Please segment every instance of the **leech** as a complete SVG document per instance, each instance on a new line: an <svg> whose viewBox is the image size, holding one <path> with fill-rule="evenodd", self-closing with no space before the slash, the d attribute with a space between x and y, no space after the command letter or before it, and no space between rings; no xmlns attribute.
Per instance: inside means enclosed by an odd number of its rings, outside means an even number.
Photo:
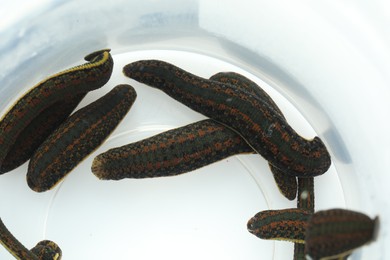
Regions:
<svg viewBox="0 0 390 260"><path fill-rule="evenodd" d="M41 113L53 105L64 100L68 100L78 95L84 94L90 91L101 87L108 81L111 75L113 67L113 60L108 50L102 50L89 54L85 58L88 62L85 64L77 66L56 74L44 80L36 85L20 98L9 110L3 117L0 122L0 169L3 169L3 163L15 143L20 135L31 123ZM15 167L11 165L10 169ZM0 174L5 172L2 170Z"/></svg>
<svg viewBox="0 0 390 260"><path fill-rule="evenodd" d="M237 131L247 142L250 146L273 165L291 176L304 177L312 177L322 174L327 171L330 166L330 156L323 142L317 136L312 140L305 139L298 135L286 122L281 116L277 115L267 103L246 92L235 88L229 85L210 80L207 80L189 73L175 66L165 62L156 60L143 60L126 65L123 70L125 75L138 81L162 90L170 96L197 111ZM270 126L272 126L272 134L268 134Z"/></svg>
<svg viewBox="0 0 390 260"><path fill-rule="evenodd" d="M0 242L16 259L23 260L60 260L62 256L62 252L58 245L52 241L46 240L40 241L33 249L29 250L14 237L4 224L0 218Z"/></svg>
<svg viewBox="0 0 390 260"><path fill-rule="evenodd" d="M372 219L363 213L342 209L332 209L317 212L309 219L305 236L305 253L313 259L328 259L340 257L344 257L350 254L353 250L366 244L374 240L378 228L379 218Z"/></svg>
<svg viewBox="0 0 390 260"><path fill-rule="evenodd" d="M198 122L164 132L137 142L111 149L95 157L92 164L92 171L99 179L110 180L118 180L126 178L143 178L173 176L195 170L215 162L236 154L249 153L253 153L253 149L247 145L245 141L235 132L212 120L207 119Z"/></svg>
<svg viewBox="0 0 390 260"><path fill-rule="evenodd" d="M29 162L27 177L27 181L30 188L35 191L40 192L50 189L59 182L74 168L84 159L104 142L104 141L116 127L127 113L136 99L136 91L129 85L118 85L107 94L96 101L77 111L71 116L46 139L36 151Z"/></svg>
<svg viewBox="0 0 390 260"><path fill-rule="evenodd" d="M247 227L249 232L258 237L262 239L276 240L280 240L292 242L297 243L305 243L305 233L308 219L312 214L308 211L303 209L291 208L292 209L274 210L270 210L262 211L258 213L252 218L248 222Z"/></svg>

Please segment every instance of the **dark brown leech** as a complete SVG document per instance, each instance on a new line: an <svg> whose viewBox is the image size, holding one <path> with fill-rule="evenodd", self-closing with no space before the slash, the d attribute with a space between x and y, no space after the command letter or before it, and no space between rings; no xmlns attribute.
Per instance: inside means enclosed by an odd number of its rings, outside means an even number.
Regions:
<svg viewBox="0 0 390 260"><path fill-rule="evenodd" d="M351 251L363 245L368 243L374 239L374 234L377 228L378 222L378 218L372 219L363 213L342 209L333 209L317 212L309 219L306 231L305 248L305 253L313 259L320 259L326 257L341 257L350 254Z"/></svg>
<svg viewBox="0 0 390 260"><path fill-rule="evenodd" d="M236 130L248 143L255 150L273 165L291 176L304 177L310 177L322 174L330 167L330 156L323 142L317 136L312 140L307 140L298 135L286 122L283 118L277 115L267 103L244 91L235 88L230 85L204 79L189 73L171 64L156 60L143 60L126 65L123 70L125 75L138 81L160 89L172 97L195 110Z"/></svg>
<svg viewBox="0 0 390 260"><path fill-rule="evenodd" d="M253 151L241 137L233 131L212 120L207 119L178 128L167 131L143 140L120 147L111 149L97 156L92 163L92 171L99 179L114 180L119 180L125 178L142 178L172 176L188 172L236 154L245 153L253 153Z"/></svg>
<svg viewBox="0 0 390 260"><path fill-rule="evenodd" d="M84 93L68 99L70 100L59 101L43 111L21 132L6 156L4 161L0 168L0 172L4 173L12 170L18 167L30 159L30 158L34 152L40 145L73 111L84 97L85 97L86 93Z"/></svg>
<svg viewBox="0 0 390 260"><path fill-rule="evenodd" d="M54 75L44 80L36 85L18 100L3 117L0 122L0 169L4 161L11 148L23 130L43 111L54 104L62 100L67 100L72 97L101 87L108 81L111 75L113 67L113 60L108 50L103 50L88 54L85 58L89 63L74 67Z"/></svg>
<svg viewBox="0 0 390 260"><path fill-rule="evenodd" d="M127 113L136 99L136 92L130 85L118 85L106 95L85 107L77 111L70 117L48 137L36 151L30 161L27 176L27 180L29 187L35 191L40 192L50 189L62 179L87 156L103 143L103 142L115 128Z"/></svg>
<svg viewBox="0 0 390 260"><path fill-rule="evenodd" d="M276 104L268 94L258 85L254 82L242 75L234 72L220 72L210 77L210 80L213 80L228 84L234 85L237 88L247 92L257 97L267 103L270 107L274 109L274 112L278 114L281 118L285 119L284 115ZM296 196L297 192L297 182L296 177L290 176L284 173L279 169L269 164L272 173L275 181L280 191L286 198L290 200L294 200Z"/></svg>
<svg viewBox="0 0 390 260"><path fill-rule="evenodd" d="M270 210L262 211L258 213L252 218L248 222L247 227L249 232L258 237L262 239L281 240L293 242L298 243L304 243L305 239L305 233L308 220L311 214L309 211L302 209L291 208L293 209L274 210Z"/></svg>

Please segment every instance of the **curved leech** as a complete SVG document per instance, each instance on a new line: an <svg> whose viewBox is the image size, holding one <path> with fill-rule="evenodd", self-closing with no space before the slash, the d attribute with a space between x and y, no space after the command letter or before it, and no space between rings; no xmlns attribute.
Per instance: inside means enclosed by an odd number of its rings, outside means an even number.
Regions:
<svg viewBox="0 0 390 260"><path fill-rule="evenodd" d="M82 93L66 100L60 101L54 104L43 111L28 125L24 128L10 149L1 166L0 171L4 173L12 170L18 167L30 159L34 152L47 137L68 117L86 95L86 93Z"/></svg>
<svg viewBox="0 0 390 260"><path fill-rule="evenodd" d="M143 60L128 64L124 67L123 71L126 76L161 90L180 102L201 113L235 130L246 140L249 145L273 165L291 176L304 177L312 177L322 174L327 171L331 163L329 153L320 138L316 137L311 140L304 139L291 128L282 117L278 116L268 104L245 91L240 90L228 85L196 76L173 65L162 61L154 60Z"/></svg>
<svg viewBox="0 0 390 260"><path fill-rule="evenodd" d="M40 192L45 191L54 187L59 182L74 168L92 152L104 142L104 141L116 127L131 108L137 96L134 88L129 85L118 85L107 94L94 102L77 111L71 116L46 139L35 152L28 165L27 182L30 188L35 191Z"/></svg>
<svg viewBox="0 0 390 260"><path fill-rule="evenodd" d="M62 252L58 245L52 241L46 240L40 241L33 249L29 250L14 237L4 224L0 218L0 242L16 259L23 260L60 260L62 256Z"/></svg>
<svg viewBox="0 0 390 260"><path fill-rule="evenodd" d="M270 106L270 108L274 109L274 113L278 114L281 118L285 119L284 115L276 104L272 99L261 87L251 80L240 74L233 72L220 72L210 77L210 80L213 80L232 85L237 88L247 92L252 95L257 97L262 100ZM297 192L297 182L296 177L287 175L281 170L269 163L269 166L279 190L287 199L291 200L295 199Z"/></svg>
<svg viewBox="0 0 390 260"><path fill-rule="evenodd" d="M0 124L0 170L8 153L24 129L41 113L56 103L101 87L108 81L111 75L113 67L113 60L108 50L103 50L88 54L85 58L88 62L82 65L76 66L56 74L42 81L33 87L18 100L1 119ZM4 173L2 170L0 174Z"/></svg>

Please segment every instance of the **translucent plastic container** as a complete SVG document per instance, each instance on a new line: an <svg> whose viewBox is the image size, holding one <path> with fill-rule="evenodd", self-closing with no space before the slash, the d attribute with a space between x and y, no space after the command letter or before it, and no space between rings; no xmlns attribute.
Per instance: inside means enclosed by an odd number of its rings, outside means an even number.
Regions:
<svg viewBox="0 0 390 260"><path fill-rule="evenodd" d="M309 138L318 135L326 144L332 156L332 165L327 173L315 179L316 210L341 207L360 211L372 217L378 215L381 223L377 241L354 252L350 259L390 259L389 216L390 123L388 119L390 111L390 70L389 5L382 1L354 2L327 1L323 3L249 0L235 1L186 0L100 1L56 1L33 4L13 20L0 26L0 101L1 115L22 94L45 77L82 62L85 55L98 49L111 48L115 64L113 75L106 86L88 94L79 107L89 104L120 82L135 86L138 95L135 105L109 139L54 189L43 193L35 193L28 188L25 178L27 164L11 172L0 176L0 217L19 240L29 248L44 238L56 241L63 250L63 259L232 259L292 259L293 243L260 240L247 231L246 222L259 211L295 207L297 202L284 199L278 191L266 162L260 155L242 155L232 157L190 173L168 178L113 181L100 181L90 172L91 162L96 155L110 148L136 141L169 129L197 121L204 117L170 98L162 92L126 78L122 73L122 66L140 59L163 59L202 77L208 77L220 71L236 71L253 79L269 93L281 109L289 122L301 135ZM0 259L13 259L4 248L0 247Z"/></svg>

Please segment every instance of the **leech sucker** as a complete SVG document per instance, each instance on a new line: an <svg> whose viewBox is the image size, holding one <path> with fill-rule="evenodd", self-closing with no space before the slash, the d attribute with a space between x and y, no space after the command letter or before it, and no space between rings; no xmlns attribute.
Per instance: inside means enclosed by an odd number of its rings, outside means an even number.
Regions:
<svg viewBox="0 0 390 260"><path fill-rule="evenodd" d="M117 126L130 109L136 98L136 93L133 87L129 85L118 85L107 94L96 101L77 111L72 115L45 140L30 159L27 176L27 181L30 188L35 191L40 192L50 189L61 180L86 157L103 143L104 141Z"/></svg>
<svg viewBox="0 0 390 260"><path fill-rule="evenodd" d="M210 77L210 80L215 80L227 84L229 84L237 88L247 92L254 96L255 96L268 104L270 108L272 108L274 113L278 114L281 118L285 119L284 115L276 104L273 100L261 87L251 80L240 74L233 72L220 72ZM296 198L297 190L297 178L293 176L286 174L281 170L269 163L269 166L279 190L283 196L290 200L294 200Z"/></svg>
<svg viewBox="0 0 390 260"><path fill-rule="evenodd" d="M88 63L71 68L56 74L44 80L33 87L16 102L3 117L0 122L0 169L2 169L2 165L8 153L24 129L41 113L56 103L78 95L87 93L87 92L101 87L108 81L111 75L113 67L113 60L108 50L102 50L90 54L85 57Z"/></svg>
<svg viewBox="0 0 390 260"><path fill-rule="evenodd" d="M92 171L99 179L112 180L118 180L126 178L143 178L173 176L191 171L233 155L245 153L253 153L253 149L235 132L212 120L208 119L164 132L137 142L111 149L97 156L92 163Z"/></svg>
<svg viewBox="0 0 390 260"><path fill-rule="evenodd" d="M288 125L284 119L276 113L268 104L245 91L237 89L230 85L202 78L189 73L171 64L156 60L143 60L126 65L123 70L126 76L161 90L180 102L201 113L237 131L255 151L259 153L274 166L291 176L304 177L310 177L320 175L327 171L331 163L330 156L323 142L317 136L312 140L305 139L300 136Z"/></svg>
<svg viewBox="0 0 390 260"><path fill-rule="evenodd" d="M38 259L43 260L61 260L62 256L62 251L58 245L54 242L49 240L43 240L39 242L38 242L36 246L30 250L30 251L38 257Z"/></svg>
<svg viewBox="0 0 390 260"><path fill-rule="evenodd" d="M248 221L247 227L249 232L258 237L262 239L279 240L287 241L297 243L304 243L305 239L305 234L306 230L307 222L312 213L303 209L290 208L292 209L274 210L268 210L262 211L258 213Z"/></svg>
<svg viewBox="0 0 390 260"><path fill-rule="evenodd" d="M350 254L353 250L370 242L374 239L378 226L378 218L372 219L363 213L342 209L333 209L316 212L308 221L308 224L306 230L305 249L305 253L313 259L330 258L341 257Z"/></svg>

